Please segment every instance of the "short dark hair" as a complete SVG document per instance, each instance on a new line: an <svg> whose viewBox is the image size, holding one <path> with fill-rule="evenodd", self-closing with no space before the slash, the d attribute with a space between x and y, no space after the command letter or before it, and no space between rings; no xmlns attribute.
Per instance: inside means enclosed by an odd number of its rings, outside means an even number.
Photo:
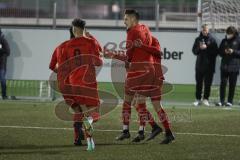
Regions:
<svg viewBox="0 0 240 160"><path fill-rule="evenodd" d="M233 26L229 26L226 30L227 35L228 34L232 34L237 35L238 33L237 29Z"/></svg>
<svg viewBox="0 0 240 160"><path fill-rule="evenodd" d="M204 24L203 23L202 28L208 27L208 24Z"/></svg>
<svg viewBox="0 0 240 160"><path fill-rule="evenodd" d="M128 15L132 15L135 16L135 17L138 21L140 17L140 15L137 10L133 9L126 9L124 13L124 14Z"/></svg>
<svg viewBox="0 0 240 160"><path fill-rule="evenodd" d="M87 23L83 20L79 18L75 18L72 22L72 26L82 28L80 29L84 29L86 24Z"/></svg>

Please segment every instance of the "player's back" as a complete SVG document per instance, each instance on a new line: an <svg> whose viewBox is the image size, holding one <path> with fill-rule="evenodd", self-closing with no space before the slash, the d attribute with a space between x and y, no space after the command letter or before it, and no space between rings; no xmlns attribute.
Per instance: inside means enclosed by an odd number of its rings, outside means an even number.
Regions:
<svg viewBox="0 0 240 160"><path fill-rule="evenodd" d="M68 50L71 56L76 56L71 54L74 53L73 51L79 50L81 54L93 54L91 53L92 51L92 47L96 47L94 45L94 40L90 38L85 37L81 36L83 37L75 38L70 40L67 46L68 48ZM76 52L75 53L76 55Z"/></svg>
<svg viewBox="0 0 240 160"><path fill-rule="evenodd" d="M54 53L53 53L50 65L50 69L51 68L55 67L56 64L59 66L66 62L67 58L68 59L67 55L64 54L64 49L65 51L66 46L69 41L66 41L62 43L57 47L56 48L54 51Z"/></svg>
<svg viewBox="0 0 240 160"><path fill-rule="evenodd" d="M67 46L67 53L69 56L70 61L72 65L71 64L71 69L72 71L70 77L71 81L75 83L81 81L81 80L91 82L89 83L94 82L96 81L96 77L94 63L95 62L99 60L99 48L98 46L93 39L85 37L81 37L79 38L75 38L69 41L68 45Z"/></svg>
<svg viewBox="0 0 240 160"><path fill-rule="evenodd" d="M68 60L68 56L69 55L65 54L66 47L69 41L64 41L66 42L61 43L55 50L52 56L52 57L49 67L52 71L53 70L57 69L57 73L58 79L62 79L66 78L67 75L66 74L70 72L70 68L67 62Z"/></svg>
<svg viewBox="0 0 240 160"><path fill-rule="evenodd" d="M159 51L160 52L161 52L161 48L158 40L156 37L152 36L152 46L157 48ZM153 58L154 58L154 62L156 63L160 63L161 65L161 55L154 55Z"/></svg>

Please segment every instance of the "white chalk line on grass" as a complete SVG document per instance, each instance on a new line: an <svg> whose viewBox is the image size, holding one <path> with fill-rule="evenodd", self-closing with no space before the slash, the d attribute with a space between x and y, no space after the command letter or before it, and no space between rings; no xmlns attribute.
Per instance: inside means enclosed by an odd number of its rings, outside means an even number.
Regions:
<svg viewBox="0 0 240 160"><path fill-rule="evenodd" d="M42 127L26 126L0 126L0 128L5 128L22 129L33 129L50 130L73 130L73 128L65 128L49 127ZM186 133L185 133L178 132L173 134L182 135L201 136L209 136L226 137L235 137L240 138L240 135L230 135L220 134L216 134L200 133ZM94 131L101 132L120 132L123 130L108 130L94 129ZM137 131L130 131L133 132L139 132Z"/></svg>

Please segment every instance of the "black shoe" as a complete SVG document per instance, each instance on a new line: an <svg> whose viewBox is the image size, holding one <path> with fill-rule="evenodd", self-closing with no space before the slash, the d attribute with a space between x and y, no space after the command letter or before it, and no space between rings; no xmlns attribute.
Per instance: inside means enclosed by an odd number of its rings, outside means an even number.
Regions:
<svg viewBox="0 0 240 160"><path fill-rule="evenodd" d="M19 100L15 97L17 96L10 96L10 99L13 100Z"/></svg>
<svg viewBox="0 0 240 160"><path fill-rule="evenodd" d="M79 134L78 136L79 138L77 139L81 140L84 140L85 139L83 130L82 129L82 124L84 123L80 122L74 122L74 128L78 130Z"/></svg>
<svg viewBox="0 0 240 160"><path fill-rule="evenodd" d="M4 100L7 100L8 98L8 96L2 96L3 101Z"/></svg>
<svg viewBox="0 0 240 160"><path fill-rule="evenodd" d="M157 125L157 126L153 128L151 133L147 139L146 141L152 140L153 139L159 134L163 131L162 128Z"/></svg>
<svg viewBox="0 0 240 160"><path fill-rule="evenodd" d="M77 146L82 146L82 144L81 139L78 139L74 141L74 145Z"/></svg>
<svg viewBox="0 0 240 160"><path fill-rule="evenodd" d="M166 134L165 139L159 144L168 144L175 140L175 138L171 131L169 130L170 131L166 131Z"/></svg>
<svg viewBox="0 0 240 160"><path fill-rule="evenodd" d="M79 131L79 139L81 140L85 140L84 131L83 133L82 127Z"/></svg>
<svg viewBox="0 0 240 160"><path fill-rule="evenodd" d="M139 131L137 136L131 141L134 142L139 142L145 139L145 136L143 131Z"/></svg>
<svg viewBox="0 0 240 160"><path fill-rule="evenodd" d="M121 141L125 139L131 138L130 137L130 135L129 130L123 130L123 131L117 138L116 136L116 140Z"/></svg>

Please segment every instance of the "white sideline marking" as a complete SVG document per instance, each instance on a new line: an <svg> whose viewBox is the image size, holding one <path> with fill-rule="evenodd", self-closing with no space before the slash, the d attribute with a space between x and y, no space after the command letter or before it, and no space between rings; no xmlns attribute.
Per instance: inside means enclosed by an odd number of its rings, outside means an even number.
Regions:
<svg viewBox="0 0 240 160"><path fill-rule="evenodd" d="M0 126L0 128L7 128L24 129L33 129L50 130L73 130L73 128L65 128L45 127L41 127L25 126ZM215 134L199 133L184 133L178 132L173 134L183 135L187 135L200 136L209 136L226 137L235 137L240 138L240 135L229 135L219 134ZM93 131L104 132L120 132L123 130L106 130L96 129ZM133 132L139 132L137 131L130 131Z"/></svg>

